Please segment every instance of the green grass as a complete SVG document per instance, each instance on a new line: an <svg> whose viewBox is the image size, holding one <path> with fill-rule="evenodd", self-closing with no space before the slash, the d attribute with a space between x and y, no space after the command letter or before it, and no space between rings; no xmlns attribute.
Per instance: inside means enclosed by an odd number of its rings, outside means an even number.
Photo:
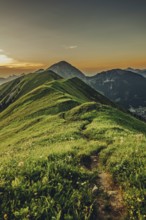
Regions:
<svg viewBox="0 0 146 220"><path fill-rule="evenodd" d="M50 82L54 80L58 80L62 78L61 77L51 71L46 71L42 73L32 73L21 77L12 81L7 83L0 86L0 111L1 111L7 107L12 103L21 97L39 86L40 86L48 82Z"/></svg>
<svg viewBox="0 0 146 220"><path fill-rule="evenodd" d="M99 156L100 167L104 170L111 173L116 184L122 187L124 194L125 203L128 211L127 215L127 219L145 219L146 215L145 209L146 205L146 172L145 168L146 164L146 124L115 108L110 105L106 105L106 99L100 102L101 95L93 94L87 85L81 86L83 82L76 80L60 80L55 81L51 81L36 87L20 97L16 100L0 113L0 219L22 220L65 219L97 219L99 210L96 201L102 194L100 187L99 187L95 196L92 192L93 187L97 184L98 176L98 168L91 170L85 169L82 165L83 158L89 157L95 154ZM94 99L99 100L99 102L94 102Z"/></svg>
<svg viewBox="0 0 146 220"><path fill-rule="evenodd" d="M73 154L66 154L68 155L56 156L50 156L47 158L41 158L36 160L28 159L26 162L22 161L17 164L15 160L12 161L10 167L7 167L7 172L3 171L1 175L5 176L5 182L1 183L1 188L3 196L2 205L1 207L3 216L7 214L10 219L78 219L87 219L92 216L92 212L93 200L90 188L91 183L95 179L92 174L80 170L78 166L77 162L72 160Z"/></svg>

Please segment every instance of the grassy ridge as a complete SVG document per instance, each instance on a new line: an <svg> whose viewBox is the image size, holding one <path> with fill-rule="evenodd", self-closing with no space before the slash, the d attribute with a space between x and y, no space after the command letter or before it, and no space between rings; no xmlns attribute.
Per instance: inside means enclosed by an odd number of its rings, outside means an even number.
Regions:
<svg viewBox="0 0 146 220"><path fill-rule="evenodd" d="M102 192L100 188L97 184L98 176L98 168L92 170L84 169L82 162L84 158L90 158L91 155L98 154L100 166L112 174L115 182L123 188L125 201L128 211L128 219L144 219L146 214L145 212L146 202L146 187L145 183L146 173L144 168L146 164L146 155L145 151L146 141L146 124L110 106L106 105L106 100L102 99L102 102L93 102L95 98L103 98L99 95L94 95L85 83L83 88L80 86L82 81L60 79L59 81L48 82L44 85L38 86L33 90L28 92L15 101L0 114L0 215L0 219L58 219L97 219L100 211L96 203ZM93 193L93 189L96 184L97 186L96 194Z"/></svg>
<svg viewBox="0 0 146 220"><path fill-rule="evenodd" d="M0 86L0 111L1 111L7 107L19 98L31 91L39 86L43 85L45 83L55 80L61 79L61 77L51 71L46 71L42 73L32 73L18 78L10 82L4 84Z"/></svg>

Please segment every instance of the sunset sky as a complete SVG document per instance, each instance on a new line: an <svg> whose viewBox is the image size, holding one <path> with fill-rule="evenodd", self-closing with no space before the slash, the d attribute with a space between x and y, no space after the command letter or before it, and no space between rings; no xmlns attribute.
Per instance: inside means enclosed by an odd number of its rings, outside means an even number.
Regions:
<svg viewBox="0 0 146 220"><path fill-rule="evenodd" d="M146 68L146 0L0 0L0 76L6 76L12 74L17 74L25 72L30 72L42 68L46 68L57 61L65 60L88 74L92 74L106 69L117 68L126 68L130 66L136 68Z"/></svg>

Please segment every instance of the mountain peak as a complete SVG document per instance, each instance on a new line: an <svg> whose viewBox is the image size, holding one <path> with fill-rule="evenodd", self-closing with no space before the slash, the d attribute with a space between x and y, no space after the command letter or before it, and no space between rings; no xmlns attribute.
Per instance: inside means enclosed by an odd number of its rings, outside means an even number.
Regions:
<svg viewBox="0 0 146 220"><path fill-rule="evenodd" d="M64 78L68 78L77 77L83 79L85 78L85 76L80 70L73 66L69 63L65 61L61 61L59 62L54 64L47 69L50 70L51 70L59 75Z"/></svg>
<svg viewBox="0 0 146 220"><path fill-rule="evenodd" d="M65 68L72 68L73 70L73 68L81 72L80 70L79 70L68 62L63 60L61 61L60 61L50 66L48 69L56 67Z"/></svg>
<svg viewBox="0 0 146 220"><path fill-rule="evenodd" d="M66 65L73 66L71 64L66 61L62 60L64 61L60 61L57 63L53 65Z"/></svg>

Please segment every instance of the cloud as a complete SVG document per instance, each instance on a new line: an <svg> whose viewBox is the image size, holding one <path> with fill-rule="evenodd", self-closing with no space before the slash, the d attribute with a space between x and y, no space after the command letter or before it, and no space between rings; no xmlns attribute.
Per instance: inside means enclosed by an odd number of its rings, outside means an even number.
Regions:
<svg viewBox="0 0 146 220"><path fill-rule="evenodd" d="M75 45L72 45L74 46L70 46L67 48L71 49L75 49L79 46Z"/></svg>
<svg viewBox="0 0 146 220"><path fill-rule="evenodd" d="M6 56L8 55L3 54L0 54L0 66L8 65L14 63L15 60L13 58ZM0 50L1 53L2 53L2 50Z"/></svg>
<svg viewBox="0 0 146 220"><path fill-rule="evenodd" d="M44 65L41 63L26 62L16 62L18 63L15 62L7 66L10 68L17 68L22 69L20 68L24 69L39 68L43 67Z"/></svg>
<svg viewBox="0 0 146 220"><path fill-rule="evenodd" d="M66 46L68 45L64 45L62 46L66 49L75 49L79 46L76 45L74 45Z"/></svg>
<svg viewBox="0 0 146 220"><path fill-rule="evenodd" d="M22 61L17 60L12 58L7 55L6 54L1 48L0 50L0 67L12 68L27 69L25 70L33 68L39 68L43 66L43 64L39 63L28 62Z"/></svg>

